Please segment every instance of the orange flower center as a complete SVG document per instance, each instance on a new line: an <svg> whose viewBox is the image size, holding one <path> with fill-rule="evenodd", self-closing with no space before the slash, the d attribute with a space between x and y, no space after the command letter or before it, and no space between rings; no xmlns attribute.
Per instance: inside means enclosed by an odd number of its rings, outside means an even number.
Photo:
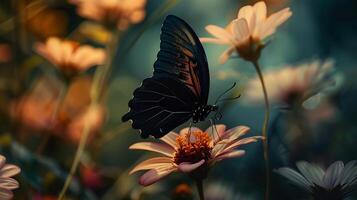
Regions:
<svg viewBox="0 0 357 200"><path fill-rule="evenodd" d="M176 151L174 158L174 163L179 164L183 162L188 162L193 163L198 162L203 159L207 161L211 158L211 152L212 148L210 144L211 140L211 137L206 133L201 131L197 131L193 132L189 133L188 133L178 136L176 140L178 144L178 148Z"/></svg>

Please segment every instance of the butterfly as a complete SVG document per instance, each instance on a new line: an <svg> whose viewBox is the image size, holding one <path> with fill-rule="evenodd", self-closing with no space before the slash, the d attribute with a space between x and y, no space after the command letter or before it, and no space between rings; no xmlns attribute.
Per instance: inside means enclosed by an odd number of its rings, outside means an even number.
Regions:
<svg viewBox="0 0 357 200"><path fill-rule="evenodd" d="M192 118L193 123L205 120L212 111L217 111L218 106L214 105L207 105L209 91L210 81L208 65L206 55L202 45L192 28L183 20L172 15L168 15L165 19L162 25L160 39L161 39L160 50L157 55L157 59L154 65L154 69L153 76L144 80L141 86L134 91L134 97L128 103L130 110L122 118L123 122L131 120L133 129L140 129L142 138L146 138L151 135L156 138L160 138L175 128Z"/></svg>

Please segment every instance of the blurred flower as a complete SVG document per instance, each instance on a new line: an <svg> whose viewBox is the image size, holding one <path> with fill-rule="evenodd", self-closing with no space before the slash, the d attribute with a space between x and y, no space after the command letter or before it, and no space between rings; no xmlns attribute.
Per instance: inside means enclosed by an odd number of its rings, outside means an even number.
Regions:
<svg viewBox="0 0 357 200"><path fill-rule="evenodd" d="M171 132L160 139L165 143L147 142L142 142L134 144L129 147L131 149L145 150L160 153L164 155L164 157L155 157L142 162L132 169L130 174L143 170L150 170L140 177L139 183L144 186L150 185L156 182L175 171L180 171L191 175L196 178L201 179L206 177L209 167L219 161L230 158L240 157L245 154L245 150L235 150L236 147L254 142L255 142L262 137L258 136L251 137L239 139L249 131L249 128L245 126L240 126L226 131L226 125L218 125L215 127L211 127L204 132L197 128L191 128L191 132L188 128L181 130L179 134ZM216 137L212 134L213 129L217 130Z"/></svg>
<svg viewBox="0 0 357 200"><path fill-rule="evenodd" d="M42 56L48 60L59 69L63 71L65 75L72 76L79 73L84 71L93 66L103 64L105 60L105 50L98 48L94 48L88 45L81 45L75 41L63 40L55 37L51 37L44 43L37 43L35 46L36 51Z"/></svg>
<svg viewBox="0 0 357 200"><path fill-rule="evenodd" d="M84 165L82 167L81 165L80 171L81 177L84 185L92 189L98 189L104 186L104 180L100 170L92 166L88 166Z"/></svg>
<svg viewBox="0 0 357 200"><path fill-rule="evenodd" d="M182 184L177 185L174 190L172 196L171 200L193 200L194 198L193 192L190 185L184 183L180 183Z"/></svg>
<svg viewBox="0 0 357 200"><path fill-rule="evenodd" d="M52 77L45 76L38 79L33 88L29 90L26 94L16 101L10 106L10 114L15 120L21 124L26 132L29 132L29 129L36 131L47 131L53 128L55 124L54 118L54 114L60 93L61 83L57 80Z"/></svg>
<svg viewBox="0 0 357 200"><path fill-rule="evenodd" d="M0 44L0 63L4 63L9 62L12 58L12 50L10 45L8 44Z"/></svg>
<svg viewBox="0 0 357 200"><path fill-rule="evenodd" d="M20 168L14 165L8 164L6 164L6 159L4 156L0 155L0 199L4 200L11 199L12 199L13 195L12 189L13 190L19 187L19 184L15 179L11 178L11 177L16 175L20 173Z"/></svg>
<svg viewBox="0 0 357 200"><path fill-rule="evenodd" d="M241 58L250 61L255 61L259 58L261 49L263 49L265 45L263 42L264 39L273 34L276 30L276 28L286 21L292 14L289 8L286 8L267 17L267 8L265 2L261 1L252 6L245 6L240 9L236 19L231 22L225 29L215 25L210 25L206 26L206 30L217 38L201 38L201 42L208 42L217 44L230 45L230 48L225 51L220 57L220 62L224 64L235 50Z"/></svg>
<svg viewBox="0 0 357 200"><path fill-rule="evenodd" d="M92 82L92 79L86 76L83 76L73 80L69 86L65 95L65 97L60 97L61 89L63 86L60 82L53 77L45 77L40 78L32 89L11 106L10 111L10 115L18 122L22 125L26 133L30 133L31 131L55 135L64 138L66 142L78 143L86 122L90 124L90 131L89 140L91 141L104 123L105 117L105 110L103 106L90 106L90 90ZM65 98L62 100L59 98Z"/></svg>
<svg viewBox="0 0 357 200"><path fill-rule="evenodd" d="M45 2L40 2L38 6L43 8L33 9L26 9L27 14L26 15L27 19L25 23L27 30L31 33L37 38L41 40L44 40L49 37L62 37L66 34L68 26L68 21L69 23L68 17L65 11L57 9L53 9L49 8L45 5L42 4Z"/></svg>
<svg viewBox="0 0 357 200"><path fill-rule="evenodd" d="M145 15L145 10L146 0L134 0L136 1L128 0L70 0L70 2L78 6L78 14L84 17L98 21L102 23L107 27L111 29L116 28L120 30L124 30L131 24L135 24L140 22L144 19Z"/></svg>
<svg viewBox="0 0 357 200"><path fill-rule="evenodd" d="M104 108L102 106L96 105L98 106L90 107L85 111L74 118L72 122L68 124L67 130L66 132L69 140L75 143L79 143L81 136L81 135L86 124L90 124L90 130L92 134L90 134L90 141L93 136L94 138L94 133L98 131L102 126L104 122L105 114Z"/></svg>
<svg viewBox="0 0 357 200"><path fill-rule="evenodd" d="M288 106L300 105L305 104L305 106L320 103L320 95L327 91L336 83L334 77L331 75L333 71L333 61L327 61L323 62L319 61L315 61L308 64L303 64L296 67L290 66L283 67L282 69L274 70L266 72L264 77L270 102L281 103ZM245 101L252 103L263 102L264 98L261 92L261 84L258 77L248 82L245 92Z"/></svg>
<svg viewBox="0 0 357 200"><path fill-rule="evenodd" d="M356 189L357 183L357 161L351 161L344 165L344 163L340 161L337 161L330 165L326 171L325 171L317 165L308 163L304 161L301 161L296 163L299 172L287 167L281 168L275 171L281 175L288 179L295 185L309 193L313 196L315 200L341 200L345 199Z"/></svg>

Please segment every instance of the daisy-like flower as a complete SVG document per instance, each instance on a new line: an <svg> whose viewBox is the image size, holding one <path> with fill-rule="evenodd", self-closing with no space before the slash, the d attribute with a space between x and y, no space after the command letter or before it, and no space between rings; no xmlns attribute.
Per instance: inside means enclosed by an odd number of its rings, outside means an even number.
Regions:
<svg viewBox="0 0 357 200"><path fill-rule="evenodd" d="M216 125L216 127L210 127L204 132L197 128L191 128L191 132L188 128L181 130L179 134L171 132L160 139L165 143L147 142L142 142L134 144L129 147L130 149L145 150L159 153L165 156L152 158L144 161L139 164L131 170L130 174L143 170L150 170L140 177L139 183L144 186L148 186L158 181L173 172L178 171L185 173L187 173L195 179L203 180L207 176L208 170L212 165L219 161L230 158L240 157L245 154L245 150L236 150L236 148L242 145L254 142L263 137L257 136L240 139L240 137L246 134L249 130L249 128L245 126L240 126L227 130L225 125Z"/></svg>
<svg viewBox="0 0 357 200"><path fill-rule="evenodd" d="M12 189L13 190L19 187L19 184L15 179L11 178L11 177L16 175L20 173L20 168L14 165L10 164L6 164L6 159L4 156L0 155L0 198L1 200L5 200L12 199L13 195Z"/></svg>
<svg viewBox="0 0 357 200"><path fill-rule="evenodd" d="M274 103L280 103L289 106L307 104L313 101L318 101L322 94L328 91L336 82L335 77L333 76L333 61L327 61L323 62L319 61L315 61L308 64L302 64L298 66L287 66L277 70L269 71L264 74L268 96L270 101ZM260 81L258 77L248 82L245 92L245 101L254 103L263 102L264 98L262 93L260 92L262 87Z"/></svg>
<svg viewBox="0 0 357 200"><path fill-rule="evenodd" d="M344 163L340 161L336 161L328 167L326 171L317 165L308 163L309 162L301 161L296 163L299 172L287 167L281 168L275 171L281 175L288 179L295 185L309 193L310 193L314 200L342 200L347 198L350 194L356 190L357 182L357 161L351 161L344 165Z"/></svg>
<svg viewBox="0 0 357 200"><path fill-rule="evenodd" d="M135 24L140 22L144 19L145 15L145 10L146 0L93 0L70 0L70 2L78 6L78 14L84 17L100 22L110 29L115 28L115 27L120 30L125 30L131 24Z"/></svg>
<svg viewBox="0 0 357 200"><path fill-rule="evenodd" d="M45 43L38 43L35 45L35 49L39 54L45 58L55 66L64 72L64 74L70 77L77 74L82 72L93 66L98 65L104 64L105 60L105 51L100 48L94 48L88 45L81 45L74 41L66 40L62 40L58 38L54 37L49 37Z"/></svg>
<svg viewBox="0 0 357 200"><path fill-rule="evenodd" d="M286 21L292 14L289 8L286 8L267 17L267 8L265 2L261 1L252 6L245 6L240 9L236 19L234 19L225 29L215 25L210 25L206 26L206 30L216 38L201 38L201 42L207 42L226 45L231 45L220 57L220 61L222 64L226 62L235 50L239 56L244 59L250 61L257 61L260 55L260 51L265 47L263 40L272 35L280 25Z"/></svg>

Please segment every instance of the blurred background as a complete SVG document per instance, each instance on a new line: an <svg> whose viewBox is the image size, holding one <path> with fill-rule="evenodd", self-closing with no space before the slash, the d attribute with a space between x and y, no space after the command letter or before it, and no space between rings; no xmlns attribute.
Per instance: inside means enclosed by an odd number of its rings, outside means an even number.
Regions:
<svg viewBox="0 0 357 200"><path fill-rule="evenodd" d="M35 50L35 45L53 36L69 39L103 49L109 33L97 23L77 15L76 6L64 0L8 0L0 2L0 151L9 162L21 166L22 172L17 177L21 187L14 191L16 199L56 199L71 166L83 127L81 117L90 104L90 89L95 68L91 68L69 82L56 68ZM302 160L317 163L325 167L338 160L346 162L357 159L357 129L356 125L357 101L356 71L357 27L357 0L265 0L270 14L288 6L294 14L277 32L263 51L259 61L262 67L263 73L281 69L287 66L301 66L318 60L332 62L334 66L333 77L335 81L334 89L308 107L301 106L291 111L273 103L269 128L270 155L273 169L285 166L295 167L295 161ZM148 157L147 153L127 150L130 145L141 140L138 132L130 127L130 123L122 123L121 118L128 110L127 103L143 79L151 76L159 47L161 25L166 15L173 14L185 19L193 28L199 37L209 37L204 26L214 24L224 27L235 17L242 6L257 2L252 0L201 0L183 1L148 0L145 7L146 15L144 19L121 32L109 79L103 100L105 104L96 115L96 128L90 134L89 141L67 195L67 199L193 199L191 179L180 174L175 174L157 184L144 188L137 184L138 174L128 176L128 171L141 160ZM231 95L242 94L241 99L222 104L223 117L219 122L231 128L241 124L251 127L250 135L259 135L264 117L264 106L262 102L251 103L244 95L250 80L256 77L253 65L240 59L231 59L222 66L217 60L226 47L210 44L204 44L209 63L211 79L209 102L213 103L219 94L237 81L238 86ZM246 148L248 154L242 158L229 160L215 165L208 177L205 188L207 195L222 194L222 198L211 199L262 199L265 185L263 156L261 143L256 143ZM272 172L272 199L307 199L306 195ZM56 123L52 124L51 118L54 112L59 115ZM209 122L197 124L204 129L209 126ZM66 93L61 92L64 84L67 89ZM188 125L184 124L176 130Z"/></svg>

